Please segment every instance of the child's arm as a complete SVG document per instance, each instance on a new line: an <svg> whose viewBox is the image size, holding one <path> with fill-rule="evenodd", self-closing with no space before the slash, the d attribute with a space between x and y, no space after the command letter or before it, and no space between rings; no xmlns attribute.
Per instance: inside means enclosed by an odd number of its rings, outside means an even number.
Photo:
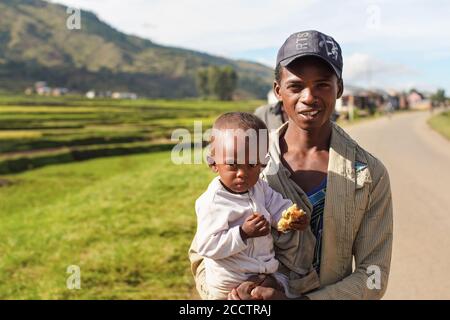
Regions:
<svg viewBox="0 0 450 320"><path fill-rule="evenodd" d="M244 250L247 246L246 242L242 239L240 231L240 226L229 227L228 219L229 215L229 210L221 206L216 205L204 206L196 204L197 220L197 248L200 255L213 259L222 259L236 254Z"/></svg>
<svg viewBox="0 0 450 320"><path fill-rule="evenodd" d="M272 218L272 227L277 228L277 222L281 219L283 211L287 209L294 204L290 199L284 199L282 195L278 192L274 190L264 181L262 181L264 191L265 199L265 206L267 211L271 214Z"/></svg>
<svg viewBox="0 0 450 320"><path fill-rule="evenodd" d="M277 228L277 223L281 218L284 211L293 205L292 201L288 199L284 199L282 195L278 192L274 190L263 180L263 184L265 196L265 202L266 208L272 217L272 227ZM309 224L309 219L305 214L297 221L290 223L290 229L301 231L305 230Z"/></svg>

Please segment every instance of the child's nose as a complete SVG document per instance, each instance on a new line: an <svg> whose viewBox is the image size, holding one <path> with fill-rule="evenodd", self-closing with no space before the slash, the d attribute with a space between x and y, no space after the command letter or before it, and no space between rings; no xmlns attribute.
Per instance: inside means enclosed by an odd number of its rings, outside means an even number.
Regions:
<svg viewBox="0 0 450 320"><path fill-rule="evenodd" d="M239 168L237 172L237 177L242 178L244 178L246 175L245 170L241 168Z"/></svg>

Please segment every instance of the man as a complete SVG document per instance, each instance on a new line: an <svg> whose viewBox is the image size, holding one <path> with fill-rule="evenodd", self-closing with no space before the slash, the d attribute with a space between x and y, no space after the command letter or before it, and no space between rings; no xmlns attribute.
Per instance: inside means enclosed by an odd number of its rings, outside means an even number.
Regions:
<svg viewBox="0 0 450 320"><path fill-rule="evenodd" d="M341 48L333 38L316 31L306 31L292 34L278 51L274 85L274 92L283 105L289 120L271 136L270 159L263 175L271 187L293 201L307 204L305 209L311 220L311 228L316 238L316 245L313 264L320 278L320 288L304 295L303 299L380 299L386 290L391 262L393 221L392 200L388 173L380 161L357 144L336 124L329 121L336 101L343 93L342 70L343 66ZM284 299L286 295L274 289L258 286L255 279L243 283L229 294L229 299L250 299L255 296L267 299ZM293 237L289 240L273 237L277 258L281 261L298 253L297 238ZM201 257L196 254L195 238L190 250L191 268L196 279L197 288L202 296L202 284L204 280L204 269Z"/></svg>

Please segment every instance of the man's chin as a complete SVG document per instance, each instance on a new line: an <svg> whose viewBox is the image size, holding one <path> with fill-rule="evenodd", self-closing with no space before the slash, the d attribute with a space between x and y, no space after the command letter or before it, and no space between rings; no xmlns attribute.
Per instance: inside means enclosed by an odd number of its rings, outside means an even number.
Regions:
<svg viewBox="0 0 450 320"><path fill-rule="evenodd" d="M323 119L307 120L301 119L297 119L296 123L299 128L306 131L310 131L319 129L325 126L328 122Z"/></svg>

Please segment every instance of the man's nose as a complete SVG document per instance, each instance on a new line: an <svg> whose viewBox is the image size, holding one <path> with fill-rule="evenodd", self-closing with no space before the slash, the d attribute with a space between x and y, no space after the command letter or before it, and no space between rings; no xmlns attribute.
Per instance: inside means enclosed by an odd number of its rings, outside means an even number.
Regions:
<svg viewBox="0 0 450 320"><path fill-rule="evenodd" d="M308 105L310 105L314 103L315 99L312 91L311 88L307 87L305 87L301 92L300 101L305 104Z"/></svg>

